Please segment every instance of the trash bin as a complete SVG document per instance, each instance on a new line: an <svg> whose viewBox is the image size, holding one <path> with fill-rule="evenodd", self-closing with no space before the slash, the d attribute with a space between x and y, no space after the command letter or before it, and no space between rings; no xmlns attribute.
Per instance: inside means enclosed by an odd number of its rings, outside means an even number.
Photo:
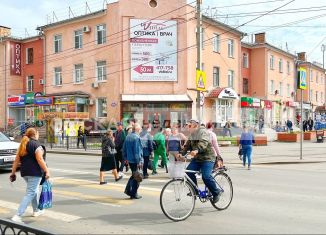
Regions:
<svg viewBox="0 0 326 235"><path fill-rule="evenodd" d="M324 132L325 131L316 131L317 144L318 143L323 143L324 139L323 140Z"/></svg>

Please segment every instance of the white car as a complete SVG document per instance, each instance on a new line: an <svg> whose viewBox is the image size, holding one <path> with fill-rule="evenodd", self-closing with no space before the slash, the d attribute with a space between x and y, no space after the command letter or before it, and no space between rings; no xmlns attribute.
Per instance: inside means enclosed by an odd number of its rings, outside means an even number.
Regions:
<svg viewBox="0 0 326 235"><path fill-rule="evenodd" d="M11 168L15 159L18 148L20 144L16 142L12 141L12 140L2 133L0 131L0 168Z"/></svg>

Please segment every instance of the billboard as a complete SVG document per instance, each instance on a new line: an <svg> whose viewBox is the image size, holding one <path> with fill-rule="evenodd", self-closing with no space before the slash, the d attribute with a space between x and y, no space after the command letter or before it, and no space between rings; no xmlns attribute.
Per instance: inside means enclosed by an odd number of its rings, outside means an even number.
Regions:
<svg viewBox="0 0 326 235"><path fill-rule="evenodd" d="M307 82L306 73L306 69L305 69L301 67L300 67L298 71L298 76L297 80L298 78L297 85L298 85L297 88L302 90L306 90L307 88Z"/></svg>
<svg viewBox="0 0 326 235"><path fill-rule="evenodd" d="M177 21L134 19L130 19L130 42L131 64L131 81L177 81Z"/></svg>
<svg viewBox="0 0 326 235"><path fill-rule="evenodd" d="M21 47L21 43L11 42L10 45L10 71L11 75L16 75L21 76L21 64L22 66L21 58L21 54L22 50Z"/></svg>

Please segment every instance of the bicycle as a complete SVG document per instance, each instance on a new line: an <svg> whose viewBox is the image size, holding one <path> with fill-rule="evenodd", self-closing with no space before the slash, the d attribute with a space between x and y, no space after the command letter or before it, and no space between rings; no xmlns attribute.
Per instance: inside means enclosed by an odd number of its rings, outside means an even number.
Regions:
<svg viewBox="0 0 326 235"><path fill-rule="evenodd" d="M232 182L226 171L229 170L225 167L224 167L213 170L212 174L217 186L221 191L220 199L217 203L213 203L213 195L209 191L206 186L203 191L193 182L187 174L181 177L176 177L169 181L165 185L162 189L160 196L160 205L163 212L169 219L176 222L186 220L192 213L195 207L195 203L197 198L203 203L210 201L213 207L219 210L223 210L227 209L230 205L232 201L233 197L233 189ZM198 171L193 171L184 169L184 173L201 173ZM186 155L185 160L186 162L187 157ZM198 194L194 193L198 191Z"/></svg>

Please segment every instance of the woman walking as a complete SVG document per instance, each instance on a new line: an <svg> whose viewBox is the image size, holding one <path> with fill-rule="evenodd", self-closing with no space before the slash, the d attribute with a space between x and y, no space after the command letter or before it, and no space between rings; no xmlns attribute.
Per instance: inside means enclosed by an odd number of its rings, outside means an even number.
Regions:
<svg viewBox="0 0 326 235"><path fill-rule="evenodd" d="M184 143L186 142L187 138L184 134L180 133L179 133L177 124L172 127L171 133L167 138L167 150L169 162L170 164L174 164L181 150Z"/></svg>
<svg viewBox="0 0 326 235"><path fill-rule="evenodd" d="M16 215L12 217L13 222L23 223L22 217L26 210L29 204L32 203L33 213L33 217L37 217L43 214L45 212L42 210L38 210L38 201L37 196L40 183L43 175L45 175L45 179L49 179L50 173L43 158L44 151L42 147L38 141L39 135L38 131L34 128L28 128L25 134L22 139L12 168L12 172L10 176L10 181L13 182L16 180L16 169L20 163L21 178L22 176L27 184L26 193L19 207Z"/></svg>
<svg viewBox="0 0 326 235"><path fill-rule="evenodd" d="M116 153L117 153L115 148L113 132L112 130L108 130L105 137L103 138L102 143L102 157L100 171L100 185L107 184L107 183L104 179L104 177L105 171L109 171L111 170L116 182L122 179L124 177L118 175L116 162L115 157Z"/></svg>
<svg viewBox="0 0 326 235"><path fill-rule="evenodd" d="M240 138L240 148L242 148L243 158L243 164L244 168L246 165L246 161L248 158L248 170L252 169L251 168L252 156L252 146L255 142L253 133L250 131L248 129L245 125L243 128L243 131Z"/></svg>
<svg viewBox="0 0 326 235"><path fill-rule="evenodd" d="M210 122L208 122L206 126L208 132L210 136L210 141L212 146L212 150L215 156L216 156L216 160L214 168L219 168L223 166L223 158L222 160L220 149L217 141L217 137L213 130L213 124Z"/></svg>

